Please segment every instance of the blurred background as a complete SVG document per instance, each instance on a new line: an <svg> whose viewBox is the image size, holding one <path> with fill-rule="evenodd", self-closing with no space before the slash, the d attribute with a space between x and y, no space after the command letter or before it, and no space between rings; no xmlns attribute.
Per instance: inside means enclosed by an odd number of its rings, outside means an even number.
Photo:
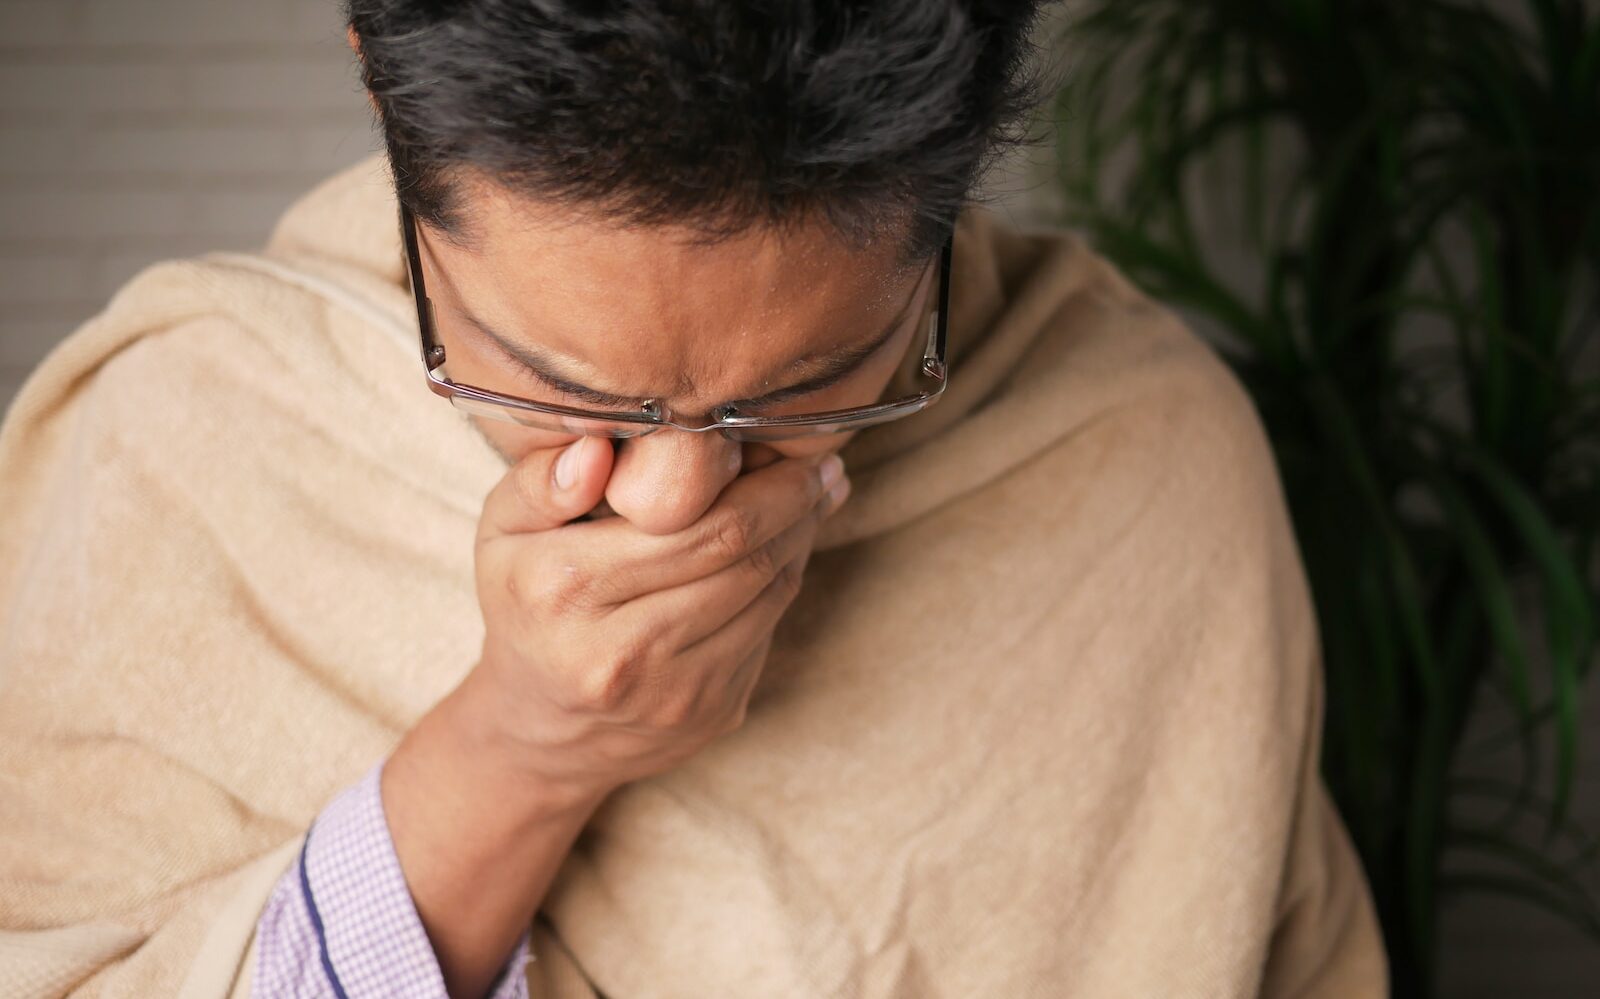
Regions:
<svg viewBox="0 0 1600 999"><path fill-rule="evenodd" d="M1402 996L1557 998L1600 995L1600 684L1593 683L1600 585L1600 4L1583 0L1078 0L1055 8L1038 39L1057 86L1041 112L1036 143L1001 162L984 188L991 205L1022 227L1075 227L1213 341L1251 391L1272 436L1323 625L1328 687L1324 769L1370 872ZM260 245L280 211L311 185L378 148L334 0L0 0L0 408L44 355L140 268L161 258Z"/></svg>

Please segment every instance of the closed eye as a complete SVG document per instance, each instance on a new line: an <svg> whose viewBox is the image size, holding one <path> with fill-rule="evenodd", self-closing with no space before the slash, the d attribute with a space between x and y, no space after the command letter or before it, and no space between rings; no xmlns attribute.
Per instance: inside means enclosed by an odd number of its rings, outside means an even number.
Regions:
<svg viewBox="0 0 1600 999"><path fill-rule="evenodd" d="M727 403L736 410L747 412L820 392L841 382L882 349L902 331L909 312L918 301L927 276L926 271L907 300L883 329L867 342L837 351L826 359L821 370L800 382L753 397ZM516 368L519 376L589 405L617 411L636 411L646 400L641 397L626 397L600 391L563 378L552 370L552 366L538 352L514 343L463 309L462 317L491 342L500 354Z"/></svg>

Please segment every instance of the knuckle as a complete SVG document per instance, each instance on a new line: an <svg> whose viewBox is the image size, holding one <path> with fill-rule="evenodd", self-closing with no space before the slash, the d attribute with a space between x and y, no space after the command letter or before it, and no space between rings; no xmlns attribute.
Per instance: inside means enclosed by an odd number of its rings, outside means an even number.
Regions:
<svg viewBox="0 0 1600 999"><path fill-rule="evenodd" d="M583 670L574 685L573 697L567 707L587 713L610 713L619 709L624 702L624 689L629 670L625 664L608 662L592 664Z"/></svg>
<svg viewBox="0 0 1600 999"><path fill-rule="evenodd" d="M664 697L655 714L655 723L664 730L675 732L681 732L693 728L700 715L700 701L693 691L679 691Z"/></svg>
<svg viewBox="0 0 1600 999"><path fill-rule="evenodd" d="M797 557L786 564L779 570L772 583L775 588L776 595L782 602L787 603L793 600L798 594L802 586L803 576L804 560Z"/></svg>
<svg viewBox="0 0 1600 999"><path fill-rule="evenodd" d="M536 591L538 604L556 616L561 616L587 612L593 608L593 582L591 577L575 565L563 565L551 568L541 574Z"/></svg>
<svg viewBox="0 0 1600 999"><path fill-rule="evenodd" d="M759 531L758 515L748 507L729 506L711 519L705 545L718 555L726 559L733 559L746 555Z"/></svg>
<svg viewBox="0 0 1600 999"><path fill-rule="evenodd" d="M511 606L520 609L535 606L540 589L538 581L540 574L536 566L527 559L516 559L506 569L503 576L505 595Z"/></svg>
<svg viewBox="0 0 1600 999"><path fill-rule="evenodd" d="M745 561L755 575L762 579L770 578L780 570L774 550L775 541L756 547L745 556Z"/></svg>
<svg viewBox="0 0 1600 999"><path fill-rule="evenodd" d="M536 510L543 510L548 504L549 489L542 466L535 463L522 462L518 464L511 474L510 484L513 496L517 503L525 509Z"/></svg>
<svg viewBox="0 0 1600 999"><path fill-rule="evenodd" d="M548 553L534 554L524 550L522 557L511 559L503 571L504 596L513 608L542 617L556 617L578 613L589 613L598 608L603 594L602 582L593 571L578 562L562 558L551 558Z"/></svg>
<svg viewBox="0 0 1600 999"><path fill-rule="evenodd" d="M649 657L633 645L605 658L601 658L582 670L575 685L576 706L586 711L605 714L619 712L628 704L649 673Z"/></svg>
<svg viewBox="0 0 1600 999"><path fill-rule="evenodd" d="M605 608L609 586L603 574L570 553L561 555L546 553L539 558L525 560L508 576L508 587L517 605L550 616L590 615Z"/></svg>

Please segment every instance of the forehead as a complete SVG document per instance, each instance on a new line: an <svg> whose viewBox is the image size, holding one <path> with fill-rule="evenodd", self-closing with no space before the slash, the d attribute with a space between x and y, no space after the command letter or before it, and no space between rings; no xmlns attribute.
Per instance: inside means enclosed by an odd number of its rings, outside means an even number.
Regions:
<svg viewBox="0 0 1600 999"><path fill-rule="evenodd" d="M628 396L743 396L761 380L781 376L781 365L856 344L874 334L904 302L921 271L901 261L899 231L855 246L825 223L750 228L709 243L689 227L629 226L532 201L488 183L462 184L466 245L429 237L430 289L511 339L569 358L588 386Z"/></svg>

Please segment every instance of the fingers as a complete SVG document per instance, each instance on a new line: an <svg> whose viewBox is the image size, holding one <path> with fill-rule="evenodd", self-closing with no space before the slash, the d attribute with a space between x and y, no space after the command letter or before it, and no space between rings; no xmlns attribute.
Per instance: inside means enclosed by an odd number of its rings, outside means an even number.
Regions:
<svg viewBox="0 0 1600 999"><path fill-rule="evenodd" d="M842 461L835 455L783 459L733 480L697 523L671 535L651 535L631 529L624 523L598 522L573 526L569 563L590 580L589 596L600 606L610 606L691 583L749 559L767 568L763 575L769 578L783 562L763 561L762 551L774 538L813 513L826 492L845 484Z"/></svg>
<svg viewBox="0 0 1600 999"><path fill-rule="evenodd" d="M724 707L723 732L731 732L742 727L747 716L750 702L755 686L764 672L771 652L772 638L768 634L722 682L720 691Z"/></svg>
<svg viewBox="0 0 1600 999"><path fill-rule="evenodd" d="M598 437L582 437L565 447L541 449L529 453L510 468L485 499L478 529L480 541L489 536L546 531L565 524L595 507L603 493L611 471L613 448L610 439Z"/></svg>
<svg viewBox="0 0 1600 999"><path fill-rule="evenodd" d="M751 650L764 650L779 619L798 594L810 554L808 550L784 566L747 606L722 626L684 650L683 655L701 661L727 664L717 677L708 677L708 686L720 689L747 687L754 684L759 668L751 668ZM748 694L748 689L738 689L740 696Z"/></svg>
<svg viewBox="0 0 1600 999"><path fill-rule="evenodd" d="M714 573L667 590L637 598L631 605L633 612L656 621L670 622L670 643L674 651L686 649L723 627L768 589L778 575L809 554L820 522L838 508L848 491L848 480L843 480L835 491L822 498L805 516L742 559Z"/></svg>

